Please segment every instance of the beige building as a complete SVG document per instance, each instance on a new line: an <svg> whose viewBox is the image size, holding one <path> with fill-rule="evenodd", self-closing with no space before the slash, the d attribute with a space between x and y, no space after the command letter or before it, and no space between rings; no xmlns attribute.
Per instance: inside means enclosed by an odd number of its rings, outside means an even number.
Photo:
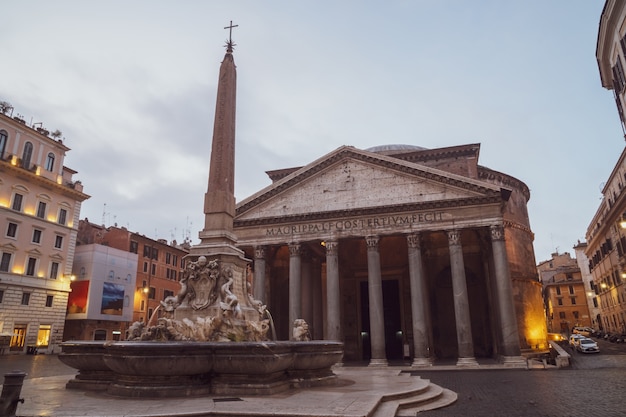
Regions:
<svg viewBox="0 0 626 417"><path fill-rule="evenodd" d="M81 203L90 196L84 194L81 182L73 180L74 170L64 166L64 160L69 148L58 139L52 138L49 132L41 127L30 126L19 116L11 117L12 109L3 104L0 116L0 332L10 336L10 352L33 352L34 347L51 352L61 341L67 304Z"/></svg>
<svg viewBox="0 0 626 417"><path fill-rule="evenodd" d="M480 144L471 144L435 149L394 145L365 149L343 146L305 166L268 172L273 184L237 204L234 226L239 245L254 262L254 296L265 301L272 313L279 338L288 338L294 318L304 317L315 339L343 340L346 361L369 361L373 366L410 356L416 366L438 360L456 360L459 366L473 366L478 358L498 358L515 362L523 350L546 348L546 324L532 243L533 239L526 206L530 194L527 186L517 179L478 164Z"/></svg>
<svg viewBox="0 0 626 417"><path fill-rule="evenodd" d="M599 320L600 322L601 312L599 306L599 299L596 292L596 287L590 269L590 262L585 252L587 249L587 243L578 241L576 245L573 247L575 251L577 264L580 270L585 292L587 305L591 320L591 327L597 330L600 330Z"/></svg>
<svg viewBox="0 0 626 417"><path fill-rule="evenodd" d="M589 267L594 283L594 289L599 306L600 313L596 318L599 329L609 332L626 332L626 165L626 149L619 157L602 191L603 199L587 229L586 235L587 247L584 252L589 259ZM626 0L607 0L601 15L599 27L596 54L602 86L613 91L623 130L625 125L626 63Z"/></svg>
<svg viewBox="0 0 626 417"><path fill-rule="evenodd" d="M570 253L553 253L551 259L540 263L537 268L543 288L544 301L546 308L548 332L570 334L573 326L592 327L593 323L587 304L587 294L581 271L575 258L571 258Z"/></svg>
<svg viewBox="0 0 626 417"><path fill-rule="evenodd" d="M621 154L617 163L603 188L603 199L586 232L587 247L585 253L589 260L589 269L593 278L594 288L600 311L600 316L596 318L599 329L609 332L626 332L626 201L626 150Z"/></svg>
<svg viewBox="0 0 626 417"><path fill-rule="evenodd" d="M605 88L613 91L617 109L623 130L626 131L626 27L624 23L626 20L626 0L606 0L600 20L597 43L596 54L602 86Z"/></svg>

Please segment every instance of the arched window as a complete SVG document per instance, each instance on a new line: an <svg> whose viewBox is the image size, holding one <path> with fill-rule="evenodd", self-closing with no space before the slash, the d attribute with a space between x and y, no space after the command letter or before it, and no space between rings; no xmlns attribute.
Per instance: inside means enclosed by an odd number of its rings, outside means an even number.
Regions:
<svg viewBox="0 0 626 417"><path fill-rule="evenodd" d="M26 142L24 146L24 149L22 157L22 167L24 168L29 169L33 151L33 146L31 142Z"/></svg>
<svg viewBox="0 0 626 417"><path fill-rule="evenodd" d="M4 154L8 138L8 133L4 130L0 130L0 159L4 159Z"/></svg>
<svg viewBox="0 0 626 417"><path fill-rule="evenodd" d="M54 154L50 152L47 156L45 168L48 171L52 172L54 168L55 156Z"/></svg>

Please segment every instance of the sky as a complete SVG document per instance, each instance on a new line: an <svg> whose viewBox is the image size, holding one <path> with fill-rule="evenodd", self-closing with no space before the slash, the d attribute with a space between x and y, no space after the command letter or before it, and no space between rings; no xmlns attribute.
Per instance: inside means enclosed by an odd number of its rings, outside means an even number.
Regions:
<svg viewBox="0 0 626 417"><path fill-rule="evenodd" d="M80 216L96 224L123 226L154 239L200 242L197 234L204 226L203 201L207 183L218 73L230 31L224 29L232 20L237 70L237 103L235 193L238 202L272 183L264 171L305 165L345 144L362 149L385 144L406 144L432 148L481 143L479 164L522 180L530 189L529 212L537 263L550 258L553 252L574 254L573 245L584 240L587 228L601 202L601 191L625 145L612 93L601 86L595 54L599 20L605 0L388 0L249 1L75 0L0 0L0 60L0 101L8 101L29 124L41 122L49 131L62 130L64 144L72 148L64 159L91 198L83 203Z"/></svg>

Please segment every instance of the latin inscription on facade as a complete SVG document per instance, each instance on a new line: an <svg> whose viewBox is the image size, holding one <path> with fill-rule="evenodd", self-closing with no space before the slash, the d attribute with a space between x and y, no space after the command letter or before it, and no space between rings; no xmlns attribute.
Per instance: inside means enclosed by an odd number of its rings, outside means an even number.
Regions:
<svg viewBox="0 0 626 417"><path fill-rule="evenodd" d="M416 213L405 215L373 217L341 220L325 222L296 224L285 226L274 227L266 229L266 236L280 236L298 234L307 234L337 232L363 230L369 230L381 228L406 228L416 224L425 223L435 223L443 220L444 212L426 212L424 213Z"/></svg>

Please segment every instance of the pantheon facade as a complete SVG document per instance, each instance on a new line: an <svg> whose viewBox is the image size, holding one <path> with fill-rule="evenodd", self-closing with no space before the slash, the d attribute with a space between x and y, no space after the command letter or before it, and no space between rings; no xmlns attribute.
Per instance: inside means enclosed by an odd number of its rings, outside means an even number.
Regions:
<svg viewBox="0 0 626 417"><path fill-rule="evenodd" d="M414 366L427 366L438 361L455 361L457 366L476 366L482 358L492 358L505 363L520 364L524 352L546 348L546 328L527 206L530 195L528 187L518 179L479 165L479 143L434 149L403 145L382 146L363 150L345 145L302 167L268 171L272 184L237 204L234 227L238 245L253 262L250 283L255 298L263 301L272 315L277 339L290 339L293 320L305 318L313 339L342 340L345 348L344 361L366 361L372 366L384 366L392 361L410 358Z"/></svg>

